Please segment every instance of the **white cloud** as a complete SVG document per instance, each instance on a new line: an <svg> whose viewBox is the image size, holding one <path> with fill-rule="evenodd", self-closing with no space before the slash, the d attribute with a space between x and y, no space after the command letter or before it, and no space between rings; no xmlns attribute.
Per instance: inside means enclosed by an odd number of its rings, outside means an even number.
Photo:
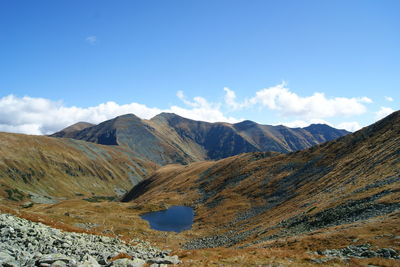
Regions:
<svg viewBox="0 0 400 267"><path fill-rule="evenodd" d="M162 111L156 108L150 108L142 104L134 103L123 105L119 105L114 102L109 102L103 103L97 106L85 108L81 108L73 106L69 107L64 106L61 102L57 102L42 98L23 97L19 98L12 95L0 98L0 130L4 131L25 133L34 134L49 134L59 130L67 126L75 123L79 121L85 121L93 123L98 123L117 116L129 113L133 113L142 118L150 118Z"/></svg>
<svg viewBox="0 0 400 267"><path fill-rule="evenodd" d="M168 111L184 117L196 120L199 120L211 122L228 122L233 123L241 121L237 119L232 117L226 117L221 110L221 104L217 103L212 103L208 102L205 98L201 97L194 97L192 101L187 100L183 92L184 91L178 91L176 95L184 104L192 108L190 109L184 108L177 106L171 106Z"/></svg>
<svg viewBox="0 0 400 267"><path fill-rule="evenodd" d="M283 116L293 116L305 119L325 118L339 116L348 116L359 115L365 113L367 109L364 103L372 103L371 99L366 97L352 98L338 97L328 98L322 93L317 92L310 96L300 96L293 92L292 92L287 88L285 83L283 83L273 87L263 89L257 92L255 96L250 99L245 101L246 106L256 105L277 111Z"/></svg>
<svg viewBox="0 0 400 267"><path fill-rule="evenodd" d="M93 45L94 44L97 42L97 36L91 35L93 36L90 36L86 37L85 41Z"/></svg>
<svg viewBox="0 0 400 267"><path fill-rule="evenodd" d="M339 124L334 128L340 129L344 129L351 132L354 132L362 128L362 127L359 123L354 121L355 122L344 122Z"/></svg>
<svg viewBox="0 0 400 267"><path fill-rule="evenodd" d="M176 95L179 99L184 100L185 98L183 91L179 90L180 91L177 91Z"/></svg>
<svg viewBox="0 0 400 267"><path fill-rule="evenodd" d="M228 89L230 88L225 87L224 89L225 93L225 98L224 96L225 103L228 107L234 110L244 107L247 104L240 104L236 102L236 93L232 90Z"/></svg>
<svg viewBox="0 0 400 267"><path fill-rule="evenodd" d="M358 130L362 128L360 124L357 122L345 122L337 124L336 125L324 120L318 119L312 119L310 120L298 120L287 122L282 122L274 124L275 125L283 125L292 128L303 128L308 126L312 124L325 124L338 129L344 129L348 131L353 132Z"/></svg>
<svg viewBox="0 0 400 267"><path fill-rule="evenodd" d="M274 125L283 125L292 128L303 128L308 126L312 124L325 124L338 129L344 129L348 131L353 132L358 130L361 129L361 125L357 122L345 122L335 125L327 121L323 120L315 119L314 119L306 121L304 120L297 120L288 122L278 123Z"/></svg>
<svg viewBox="0 0 400 267"><path fill-rule="evenodd" d="M395 100L391 97L387 96L383 97L386 98L384 99L390 102L393 102Z"/></svg>
<svg viewBox="0 0 400 267"><path fill-rule="evenodd" d="M162 112L171 112L190 119L212 122L226 122L235 123L242 120L235 117L229 116L225 113L226 109L235 111L248 107L255 107L267 108L278 113L286 119L291 119L295 121L279 123L291 127L305 127L313 123L323 123L333 126L325 118L363 114L366 110L365 103L372 103L371 99L365 97L353 98L345 98L341 97L329 98L322 93L315 93L310 96L300 96L289 90L283 82L282 84L276 86L260 90L252 97L238 103L235 91L224 87L225 96L224 103L215 103L199 96L189 99L185 95L183 91L177 91L176 96L182 101L182 105L173 105L165 109L154 107L149 107L143 104L133 102L129 104L121 105L111 101L94 106L85 108L73 106L66 106L61 102L42 98L7 96L0 98L0 131L16 132L34 134L49 134L80 121L84 121L96 124L123 114L132 113L144 119L149 119ZM359 129L360 125L356 122L345 122L336 126L352 131ZM394 111L392 109L382 107L377 114L379 118Z"/></svg>
<svg viewBox="0 0 400 267"><path fill-rule="evenodd" d="M387 116L395 111L395 110L389 107L381 107L379 111L375 112L375 116L377 120L381 119Z"/></svg>
<svg viewBox="0 0 400 267"><path fill-rule="evenodd" d="M40 129L41 125L37 124L29 124L15 125L0 124L0 132L4 132L21 133L39 135L43 134L42 133Z"/></svg>
<svg viewBox="0 0 400 267"><path fill-rule="evenodd" d="M167 109L152 108L142 104L136 103L121 105L111 101L87 108L82 108L73 106L69 107L64 106L62 102L58 102L43 98L23 97L21 98L11 95L0 98L0 131L24 133L29 134L50 134L77 122L84 121L96 124L123 114L132 113L143 119L149 119L162 112L172 112L184 117L199 120L213 122L221 121L228 122L236 122L240 121L232 117L226 117L220 109L220 104L209 103L206 99L200 97L196 97L191 101L185 99L182 91L180 94L182 99L188 108L173 106Z"/></svg>
<svg viewBox="0 0 400 267"><path fill-rule="evenodd" d="M277 111L284 116L295 116L304 119L326 118L330 117L359 115L365 113L367 109L364 104L372 103L373 101L367 97L350 98L340 97L328 98L322 93L317 92L310 96L300 96L295 93L290 91L290 89L286 87L286 83L281 83L281 84L268 88L257 91L254 97L245 100L241 103L236 102L236 93L228 88L224 88L225 94L225 104L231 108L237 109L254 106L265 107L271 110Z"/></svg>
<svg viewBox="0 0 400 267"><path fill-rule="evenodd" d="M237 119L233 117L229 117L225 116L221 110L217 107L215 107L207 108L206 106L198 107L200 108L187 109L177 106L171 106L169 110L166 112L171 112L186 118L189 118L194 120L198 120L212 122L224 122L235 123L241 121L240 119Z"/></svg>
<svg viewBox="0 0 400 267"><path fill-rule="evenodd" d="M297 127L303 128L308 126L311 124L326 124L331 126L334 127L333 125L326 121L321 119L312 119L310 120L298 120L287 122L282 122L274 124L276 125L283 125L292 128L299 128Z"/></svg>

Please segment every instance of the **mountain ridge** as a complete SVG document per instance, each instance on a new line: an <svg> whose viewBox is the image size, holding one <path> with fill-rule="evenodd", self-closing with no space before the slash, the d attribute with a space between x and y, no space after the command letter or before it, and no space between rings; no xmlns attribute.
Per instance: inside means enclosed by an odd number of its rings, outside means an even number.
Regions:
<svg viewBox="0 0 400 267"><path fill-rule="evenodd" d="M287 153L310 147L314 145L340 137L349 133L344 130L336 129L327 125L313 125L303 128L291 128L284 126L263 125L249 120L233 124L222 122L213 123L188 119L172 113L161 113L148 120L143 120L132 114L126 114L90 127L63 136L63 130L52 135L56 137L65 137L108 145L121 145L129 148L140 158L153 161L162 165L173 163L185 164L196 161L220 159L247 152L266 151L273 151L283 153Z"/></svg>

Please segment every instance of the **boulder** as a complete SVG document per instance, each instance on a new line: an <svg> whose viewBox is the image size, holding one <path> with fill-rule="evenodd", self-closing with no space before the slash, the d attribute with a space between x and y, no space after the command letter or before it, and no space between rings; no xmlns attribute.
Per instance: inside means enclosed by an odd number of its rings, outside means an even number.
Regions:
<svg viewBox="0 0 400 267"><path fill-rule="evenodd" d="M78 267L100 267L100 265L95 258L87 254L82 258L82 262L78 264Z"/></svg>
<svg viewBox="0 0 400 267"><path fill-rule="evenodd" d="M144 260L138 259L132 259L124 258L122 259L118 259L112 262L109 266L118 267L140 267L144 266L146 262Z"/></svg>
<svg viewBox="0 0 400 267"><path fill-rule="evenodd" d="M155 258L153 258L147 261L148 263L153 264L180 264L181 262L178 257L179 256L173 255L175 256L167 256L160 258L161 257Z"/></svg>
<svg viewBox="0 0 400 267"><path fill-rule="evenodd" d="M67 263L68 263L74 260L73 259L65 255L58 253L52 253L54 254L50 254L44 255L37 260L37 262L39 265L44 263L45 264L53 264L54 262L61 261Z"/></svg>
<svg viewBox="0 0 400 267"><path fill-rule="evenodd" d="M19 266L19 265L16 261L14 257L7 253L3 251L0 251L0 266L15 267Z"/></svg>
<svg viewBox="0 0 400 267"><path fill-rule="evenodd" d="M51 267L67 267L67 266L66 262L58 260L58 261L53 262L50 266Z"/></svg>

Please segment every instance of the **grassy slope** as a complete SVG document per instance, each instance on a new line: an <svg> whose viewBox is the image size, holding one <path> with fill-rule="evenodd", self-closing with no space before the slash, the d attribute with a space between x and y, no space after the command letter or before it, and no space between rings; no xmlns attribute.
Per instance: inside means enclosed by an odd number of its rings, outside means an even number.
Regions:
<svg viewBox="0 0 400 267"><path fill-rule="evenodd" d="M140 181L147 175L155 169L155 165L133 158L129 152L117 147L104 146L77 140L54 138L42 136L33 136L18 134L0 133L0 196L6 199L29 200L28 194L36 194L57 197L71 197L81 194L88 196L93 194L107 196L115 195L115 188L127 190L134 184Z"/></svg>
<svg viewBox="0 0 400 267"><path fill-rule="evenodd" d="M161 168L150 179L133 203L161 204L159 203L195 205L197 216L191 238L195 236L217 236L224 232L229 238L224 246L288 246L286 239L302 236L307 240L307 236L318 234L324 239L327 232L338 234L331 246L345 246L354 234L345 239L339 233L354 222L354 226L365 239L360 241L377 243L375 236L380 232L387 235L399 236L400 229L393 225L399 225L400 179L400 112L396 112L385 119L355 133L325 144L287 155L279 155L268 153L258 153L244 154L215 162L204 162L183 166L174 165ZM400 248L398 241L388 238L381 243ZM383 229L371 233L366 229L373 228L378 221ZM382 213L375 213L370 210L378 210ZM321 246L326 247L327 243L321 242ZM229 234L228 230L234 230L234 234ZM243 233L243 237L238 237L239 233Z"/></svg>
<svg viewBox="0 0 400 267"><path fill-rule="evenodd" d="M336 225L320 223L318 215L352 199L365 199L375 195L377 199L365 201L349 212L363 215L363 205L382 204L384 211L387 204L399 203L399 157L400 117L398 112L388 118L352 135L307 150L285 155L274 153L258 153L244 154L215 162L197 162L187 166L169 165L157 170L149 179L143 194L139 198L127 203L108 202L92 203L80 200L67 200L54 205L48 204L39 205L26 209L11 210L1 205L0 210L11 212L64 229L77 231L70 225L89 222L97 225L91 230L97 233L111 233L127 239L138 237L151 241L165 248L174 249L184 261L183 266L255 266L272 263L282 263L286 266L308 266L313 265L306 259L320 257L306 252L329 248L338 248L353 244L369 243L378 247L400 248L400 242L395 237L400 235L400 218L398 210L393 212ZM184 204L196 207L196 219L193 229L179 234L158 232L150 229L145 221L140 218L140 214L152 210L161 209L174 204ZM243 249L221 248L190 250L181 250L180 247L189 241L204 237L223 234L229 236L228 230L234 229L234 236L250 233L232 246L251 246ZM369 264L384 266L396 266L397 261L381 259L352 259L348 262L332 261L324 265L335 266L365 266ZM312 229L303 221L314 221L316 228ZM341 222L334 215L333 221ZM329 222L329 215L324 222Z"/></svg>
<svg viewBox="0 0 400 267"><path fill-rule="evenodd" d="M321 257L307 252L332 248L340 248L352 244L369 243L377 247L400 248L400 242L395 237L400 236L400 217L398 211L348 222L342 222L332 214L349 216L335 212L321 221L318 215L350 200L365 199L372 196L378 196L375 200L357 204L355 209L348 208L351 215L363 215L363 205L382 204L399 203L399 161L400 115L396 113L390 117L356 133L308 150L285 155L274 153L258 153L244 154L215 162L211 161L193 163L187 166L169 165L157 170L142 188L141 196L127 203L110 202L90 203L80 200L67 200L55 205L40 205L17 211L23 216L65 229L72 230L69 226L79 222L97 224L92 230L98 233L111 233L126 239L137 237L145 239L162 247L173 249L183 260L183 266L256 266L273 263L288 266L309 266L314 265L308 259ZM192 229L178 234L151 230L146 222L140 218L140 214L175 204L187 204L196 208L196 219ZM224 234L237 242L234 247L249 246L240 250L222 247L192 250L181 250L188 241ZM347 262L333 260L323 266L366 266L370 264L382 266L397 266L397 261L378 258L366 259L352 259ZM241 237L241 233L251 233L243 238L235 240L235 236ZM300 222L315 222L314 228ZM228 234L228 230L233 230L233 236Z"/></svg>

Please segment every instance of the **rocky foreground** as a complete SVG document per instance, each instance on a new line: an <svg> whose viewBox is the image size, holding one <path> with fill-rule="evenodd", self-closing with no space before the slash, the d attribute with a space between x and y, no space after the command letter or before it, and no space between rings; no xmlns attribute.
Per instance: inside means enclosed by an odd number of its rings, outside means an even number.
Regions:
<svg viewBox="0 0 400 267"><path fill-rule="evenodd" d="M177 256L168 256L169 252L151 246L146 242L138 240L133 240L139 245L130 245L125 243L119 239L102 236L80 233L64 232L60 230L49 227L41 223L36 223L7 214L0 214L0 266L12 267L17 266L58 266L62 267L67 266L87 267L92 266L142 266L148 263L153 267L158 266L166 266L166 264L179 264L180 261Z"/></svg>

